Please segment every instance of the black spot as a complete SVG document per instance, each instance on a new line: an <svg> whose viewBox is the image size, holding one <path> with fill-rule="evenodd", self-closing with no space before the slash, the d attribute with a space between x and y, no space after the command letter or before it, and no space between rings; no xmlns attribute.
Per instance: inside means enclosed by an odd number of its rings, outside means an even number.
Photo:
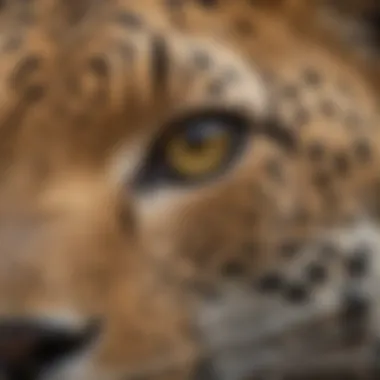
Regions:
<svg viewBox="0 0 380 380"><path fill-rule="evenodd" d="M88 12L92 2L89 0L82 1L70 0L65 0L67 1L63 2L66 21L67 19L70 24L75 24L79 22L84 19L84 18Z"/></svg>
<svg viewBox="0 0 380 380"><path fill-rule="evenodd" d="M370 7L365 9L361 16L361 20L365 26L369 28L371 32L371 36L370 41L377 49L380 47L380 4L376 1L369 3Z"/></svg>
<svg viewBox="0 0 380 380"><path fill-rule="evenodd" d="M169 67L170 60L170 56L165 38L159 35L155 35L152 39L151 52L151 68L153 88L155 89L155 93L157 94L164 91L167 85L170 68Z"/></svg>
<svg viewBox="0 0 380 380"><path fill-rule="evenodd" d="M237 277L243 275L245 271L245 268L243 263L235 260L231 260L222 264L220 271L221 271L221 275L224 277L232 278L233 277Z"/></svg>
<svg viewBox="0 0 380 380"><path fill-rule="evenodd" d="M40 84L34 84L36 85L31 85L26 88L24 94L24 99L29 103L35 103L41 100L44 96L46 92L46 90L44 86Z"/></svg>
<svg viewBox="0 0 380 380"><path fill-rule="evenodd" d="M165 8L166 7L168 11L168 15L170 23L175 26L178 30L182 30L186 27L188 19L185 14L187 14L185 5L189 3L184 0L164 0L165 4Z"/></svg>
<svg viewBox="0 0 380 380"><path fill-rule="evenodd" d="M359 318L363 316L368 312L370 307L370 303L369 299L362 294L354 291L351 291L346 293L343 297L342 305L343 305L342 311L343 317L349 319L355 318Z"/></svg>
<svg viewBox="0 0 380 380"><path fill-rule="evenodd" d="M367 272L369 268L369 250L365 247L358 247L347 260L347 270L348 274L352 277L360 277L364 276Z"/></svg>
<svg viewBox="0 0 380 380"><path fill-rule="evenodd" d="M286 98L293 99L297 98L298 93L298 89L296 85L292 84L288 84L281 88L281 96Z"/></svg>
<svg viewBox="0 0 380 380"><path fill-rule="evenodd" d="M323 159L325 155L325 151L324 147L322 143L317 141L314 141L310 143L307 148L307 154L310 160L314 162L318 162L322 160Z"/></svg>
<svg viewBox="0 0 380 380"><path fill-rule="evenodd" d="M282 276L278 273L272 272L274 273L268 273L264 275L256 282L254 282L254 288L260 292L261 293L271 293L279 291L282 287L284 283Z"/></svg>
<svg viewBox="0 0 380 380"><path fill-rule="evenodd" d="M283 169L281 164L278 160L274 159L270 159L265 165L266 172L271 179L277 182L282 182L284 179L283 173Z"/></svg>
<svg viewBox="0 0 380 380"><path fill-rule="evenodd" d="M335 169L338 175L343 177L347 175L349 170L350 165L349 158L344 152L341 152L336 154L333 158L333 163L335 167Z"/></svg>
<svg viewBox="0 0 380 380"><path fill-rule="evenodd" d="M246 19L240 19L235 21L235 29L237 32L238 33L244 36L250 36L256 32L252 20Z"/></svg>
<svg viewBox="0 0 380 380"><path fill-rule="evenodd" d="M195 51L193 57L193 61L196 67L201 70L206 70L210 68L211 67L212 61L210 55L204 52L200 51Z"/></svg>
<svg viewBox="0 0 380 380"><path fill-rule="evenodd" d="M306 69L303 74L303 78L305 82L307 85L316 86L320 84L322 79L320 73L314 69L310 68L308 69Z"/></svg>
<svg viewBox="0 0 380 380"><path fill-rule="evenodd" d="M289 284L285 287L284 291L284 295L285 299L292 303L297 304L304 302L308 299L309 293L308 289L306 285L300 282L299 283L295 283Z"/></svg>
<svg viewBox="0 0 380 380"><path fill-rule="evenodd" d="M206 359L202 359L199 364L195 366L195 368L192 372L191 377L190 375L190 380L216 380L220 377L215 373L215 370L211 361L212 360Z"/></svg>
<svg viewBox="0 0 380 380"><path fill-rule="evenodd" d="M328 188L331 184L332 180L331 176L327 171L323 170L321 170L314 174L313 181L314 184L319 190Z"/></svg>
<svg viewBox="0 0 380 380"><path fill-rule="evenodd" d="M295 256L297 254L301 247L300 243L294 240L295 241L291 240L289 241L283 242L279 248L280 255L285 258L291 258Z"/></svg>
<svg viewBox="0 0 380 380"><path fill-rule="evenodd" d="M105 58L106 57L100 56L94 56L89 59L89 67L92 72L97 76L102 78L106 78L108 76L109 72L109 67Z"/></svg>
<svg viewBox="0 0 380 380"><path fill-rule="evenodd" d="M306 276L308 280L312 283L320 283L327 279L327 270L325 266L320 263L311 263L306 269Z"/></svg>
<svg viewBox="0 0 380 380"><path fill-rule="evenodd" d="M356 157L360 163L367 163L371 160L372 154L369 142L368 141L363 139L356 142L354 146L354 153Z"/></svg>
<svg viewBox="0 0 380 380"><path fill-rule="evenodd" d="M327 117L331 117L334 116L335 112L335 107L333 102L328 100L323 100L320 106L320 107L322 114Z"/></svg>
<svg viewBox="0 0 380 380"><path fill-rule="evenodd" d="M358 291L352 290L347 292L343 295L342 304L341 315L342 325L344 337L348 343L353 343L362 338L364 334L368 321L369 313L371 304L369 299L365 295Z"/></svg>
<svg viewBox="0 0 380 380"><path fill-rule="evenodd" d="M116 21L122 25L129 28L136 29L140 29L143 25L141 18L136 14L131 12L118 12L116 16Z"/></svg>
<svg viewBox="0 0 380 380"><path fill-rule="evenodd" d="M204 7L211 8L218 6L219 2L219 0L196 0L200 5Z"/></svg>
<svg viewBox="0 0 380 380"><path fill-rule="evenodd" d="M33 73L39 69L41 65L41 58L35 55L30 55L21 60L16 67L12 79L12 85L19 89L30 77Z"/></svg>

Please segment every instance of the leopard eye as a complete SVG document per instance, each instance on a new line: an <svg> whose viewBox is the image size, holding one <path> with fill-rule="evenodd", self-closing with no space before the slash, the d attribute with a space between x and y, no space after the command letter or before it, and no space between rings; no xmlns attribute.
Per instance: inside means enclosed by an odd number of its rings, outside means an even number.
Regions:
<svg viewBox="0 0 380 380"><path fill-rule="evenodd" d="M167 182L179 184L186 184L197 183L202 180L206 180L225 171L241 151L246 141L246 137L249 132L249 123L243 116L227 111L206 111L198 114L177 119L165 128L165 132L157 139L153 145L147 160L140 174L138 182L151 185L158 182Z"/></svg>
<svg viewBox="0 0 380 380"><path fill-rule="evenodd" d="M170 138L164 150L166 164L180 176L190 178L196 178L201 177L217 170L223 163L231 150L233 139L229 127L218 120L206 120L195 124L184 129Z"/></svg>

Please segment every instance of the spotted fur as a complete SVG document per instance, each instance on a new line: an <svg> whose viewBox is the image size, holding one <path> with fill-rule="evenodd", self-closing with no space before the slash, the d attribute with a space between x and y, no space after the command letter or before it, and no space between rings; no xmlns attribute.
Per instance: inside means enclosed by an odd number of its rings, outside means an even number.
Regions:
<svg viewBox="0 0 380 380"><path fill-rule="evenodd" d="M47 380L111 380L139 378L240 380L250 375L268 378L310 379L311 373L332 374L349 372L364 375L376 368L379 301L378 230L380 171L380 145L377 77L360 54L346 45L332 29L322 28L318 4L287 0L68 0L0 1L0 248L0 321L27 317L80 329L95 318L102 322L100 335L88 349L40 374L3 371L8 380L22 379ZM195 186L136 186L136 176L147 155L151 143L176 116L205 108L232 109L250 120L251 132L238 159L220 175ZM0 335L0 367L4 360Z"/></svg>

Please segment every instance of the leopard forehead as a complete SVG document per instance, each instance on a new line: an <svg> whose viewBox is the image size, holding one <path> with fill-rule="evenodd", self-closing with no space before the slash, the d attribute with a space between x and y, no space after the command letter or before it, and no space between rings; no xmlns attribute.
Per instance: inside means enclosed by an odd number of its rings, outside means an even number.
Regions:
<svg viewBox="0 0 380 380"><path fill-rule="evenodd" d="M57 143L72 156L79 153L77 142L86 146L82 151L85 160L100 162L105 159L105 154L120 141L132 140L134 135L151 134L165 121L177 113L209 106L236 107L260 120L268 111L268 96L259 67L255 70L243 59L214 38L180 33L173 28L166 28L168 12L163 4L162 11L153 17L142 8L127 1L119 3L93 4L87 12L79 6L71 5L78 13L72 21L65 11L56 23L47 22L43 10L50 8L42 2L30 3L28 24L21 17L20 9L9 6L8 14L10 26L2 32L3 52L7 58L1 66L3 96L6 100L2 109L3 129L10 139L17 135L28 140L29 136L25 131L35 129L37 134L49 130L50 144L37 143L29 144L30 150L23 150L23 155L51 156ZM105 123L110 124L107 134L110 138L102 139ZM54 121L54 131L50 126Z"/></svg>
<svg viewBox="0 0 380 380"><path fill-rule="evenodd" d="M184 108L191 109L209 104L219 106L229 105L247 109L258 118L271 114L294 129L321 119L348 129L360 124L370 124L374 109L370 86L363 84L364 73L345 62L344 55L320 46L318 37L297 35L297 26L302 30L303 25L298 18L278 16L278 11L291 8L287 1L274 1L265 5L261 2L241 2L234 4L224 1L147 1L136 4L130 1L96 2L83 0L79 2L30 2L27 7L17 3L5 3L4 17L8 20L2 32L2 51L7 58L2 65L3 118L6 122L3 128L10 135L21 134L26 127L11 128L15 124L28 124L42 131L54 119L55 131L49 134L72 151L74 139L89 145L85 151L99 158L108 147L123 139L133 139L128 135L139 133L147 126L154 130L160 123L144 119L145 115L155 113L155 119L162 120ZM100 143L104 120L113 119L110 141ZM10 117L17 107L21 107L17 121ZM26 121L20 115L33 107Z"/></svg>

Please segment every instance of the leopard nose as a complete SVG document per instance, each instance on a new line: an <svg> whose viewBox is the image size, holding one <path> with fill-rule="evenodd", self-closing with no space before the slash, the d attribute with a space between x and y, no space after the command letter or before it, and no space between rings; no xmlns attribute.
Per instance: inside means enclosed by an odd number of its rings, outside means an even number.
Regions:
<svg viewBox="0 0 380 380"><path fill-rule="evenodd" d="M100 326L99 321L91 321L83 327L71 327L60 325L51 321L21 320L9 319L11 320L0 320L0 373L4 373L7 380L30 380L37 379L42 372L58 362L71 356L79 353L92 343L98 335L100 330Z"/></svg>

